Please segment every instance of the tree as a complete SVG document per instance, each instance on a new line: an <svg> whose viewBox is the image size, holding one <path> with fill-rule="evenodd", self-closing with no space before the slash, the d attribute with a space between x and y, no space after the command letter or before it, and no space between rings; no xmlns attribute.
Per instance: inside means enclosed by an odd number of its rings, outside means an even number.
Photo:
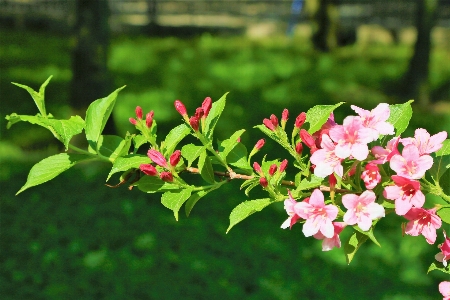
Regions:
<svg viewBox="0 0 450 300"><path fill-rule="evenodd" d="M324 51L329 51L337 46L338 13L336 5L336 0L309 0L309 9L313 19L314 23L312 41L314 46L317 50Z"/></svg>

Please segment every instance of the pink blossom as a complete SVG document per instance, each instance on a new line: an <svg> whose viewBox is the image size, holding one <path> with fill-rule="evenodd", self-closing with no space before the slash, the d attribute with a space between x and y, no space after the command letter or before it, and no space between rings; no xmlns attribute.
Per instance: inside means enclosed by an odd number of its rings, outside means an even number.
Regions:
<svg viewBox="0 0 450 300"><path fill-rule="evenodd" d="M381 176L379 172L379 169L377 165L372 163L370 163L365 166L365 171L361 173L361 178L364 182L367 189L373 189L381 180Z"/></svg>
<svg viewBox="0 0 450 300"><path fill-rule="evenodd" d="M372 140L377 140L380 134L383 135L390 135L394 134L394 128L392 124L386 122L390 115L389 105L385 103L380 103L371 111L365 110L356 106L351 105L351 107L359 116L361 120L364 127L370 129L371 133Z"/></svg>
<svg viewBox="0 0 450 300"><path fill-rule="evenodd" d="M390 167L400 176L411 179L418 179L422 178L427 170L431 168L433 161L432 157L428 155L420 155L419 149L414 145L410 144L410 145L405 146L402 152L402 155L397 154L392 157L390 161Z"/></svg>
<svg viewBox="0 0 450 300"><path fill-rule="evenodd" d="M419 155L429 154L437 151L443 147L443 142L447 137L447 132L445 131L440 132L432 136L423 128L415 129L415 134L414 138L407 138L401 139L402 144L405 146L413 144L419 149Z"/></svg>
<svg viewBox="0 0 450 300"><path fill-rule="evenodd" d="M313 153L310 159L311 163L315 165L314 174L317 176L325 178L326 176L330 175L334 172L341 177L343 176L343 167L341 164L342 159L336 156L335 151L335 145L328 135L323 134L322 139L321 148Z"/></svg>
<svg viewBox="0 0 450 300"><path fill-rule="evenodd" d="M147 155L148 153L149 158L158 165L162 167L167 167L167 162L163 155L158 151L153 149L149 149Z"/></svg>
<svg viewBox="0 0 450 300"><path fill-rule="evenodd" d="M334 230L334 235L331 239L326 237L320 232L314 235L314 238L321 240L323 240L322 245L322 251L329 251L333 249L335 247L340 248L341 246L341 242L339 236L339 235L345 227L347 224L343 222L333 222Z"/></svg>
<svg viewBox="0 0 450 300"><path fill-rule="evenodd" d="M333 205L325 205L324 200L324 195L319 189L315 189L312 193L309 199L309 202L303 201L296 204L295 203L294 210L295 213L302 218L307 219L303 226L303 232L306 237L314 235L320 231L325 237L330 238L334 237L334 228L332 222L337 216L338 212L338 208Z"/></svg>
<svg viewBox="0 0 450 300"><path fill-rule="evenodd" d="M448 281L444 281L439 284L439 291L442 295L443 296L443 300L450 300L450 282Z"/></svg>
<svg viewBox="0 0 450 300"><path fill-rule="evenodd" d="M335 150L336 156L343 159L352 156L356 159L361 161L367 158L369 152L367 144L372 141L372 133L371 129L363 127L362 122L359 117L349 116L344 119L343 125L336 125L330 129L329 134L332 140L337 143Z"/></svg>
<svg viewBox="0 0 450 300"><path fill-rule="evenodd" d="M380 146L374 146L371 150L372 153L375 157L377 159L370 162L378 164L383 164L391 159L393 155L398 154L400 154L397 148L398 144L400 140L400 137L394 137L394 138L390 140L387 144L386 148L384 148Z"/></svg>
<svg viewBox="0 0 450 300"><path fill-rule="evenodd" d="M372 220L374 220L385 216L385 212L383 207L379 204L375 203L376 196L374 192L369 190L365 190L361 195L351 194L347 194L342 196L342 202L344 206L348 209L343 218L344 222L350 225L358 224L361 230L365 231L369 230L372 224Z"/></svg>
<svg viewBox="0 0 450 300"><path fill-rule="evenodd" d="M414 206L418 208L422 207L425 201L425 197L420 188L420 184L418 181L410 179L395 175L393 175L392 178L395 184L391 186L386 186L384 190L383 195L386 199L395 200L395 210L398 215L404 215Z"/></svg>
<svg viewBox="0 0 450 300"><path fill-rule="evenodd" d="M435 259L438 261L442 262L445 267L447 267L447 262L450 258L450 239L446 237L446 233L444 230L443 232L445 240L444 243L440 244L438 247L442 251L435 255Z"/></svg>
<svg viewBox="0 0 450 300"><path fill-rule="evenodd" d="M294 208L295 204L298 202L294 200L291 193L288 189L289 198L284 201L284 208L289 216L287 220L281 225L281 228L285 229L288 227L292 228L292 227L297 221L300 217L295 213Z"/></svg>
<svg viewBox="0 0 450 300"><path fill-rule="evenodd" d="M413 207L403 216L410 221L406 225L405 233L412 236L417 236L421 234L425 237L427 242L430 244L434 244L436 237L436 230L440 228L442 224L441 219L436 214L436 209L432 209L428 210L421 208L415 208Z"/></svg>

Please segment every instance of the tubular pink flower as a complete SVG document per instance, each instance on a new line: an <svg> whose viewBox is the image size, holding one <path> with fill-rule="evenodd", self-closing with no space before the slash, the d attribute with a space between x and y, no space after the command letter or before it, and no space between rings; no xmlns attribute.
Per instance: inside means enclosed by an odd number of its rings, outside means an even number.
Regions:
<svg viewBox="0 0 450 300"><path fill-rule="evenodd" d="M167 168L167 162L163 155L158 151L153 149L149 149L147 155L148 153L149 158L158 165L162 167Z"/></svg>
<svg viewBox="0 0 450 300"><path fill-rule="evenodd" d="M416 208L412 207L404 216L409 221L406 226L405 233L412 236L417 236L421 234L425 237L426 241L430 244L434 244L436 239L436 230L441 227L442 223L441 219L436 214L436 210L435 208L428 210L421 208ZM450 252L448 254L450 257Z"/></svg>
<svg viewBox="0 0 450 300"><path fill-rule="evenodd" d="M422 178L427 170L431 168L433 161L432 157L428 155L420 155L419 150L415 145L410 144L405 146L402 152L402 155L397 154L392 157L390 161L390 168L396 172L400 176L411 179L418 179Z"/></svg>
<svg viewBox="0 0 450 300"><path fill-rule="evenodd" d="M203 116L205 119L208 115L211 109L212 105L212 99L210 97L206 97L203 102L201 108L202 106L203 112Z"/></svg>
<svg viewBox="0 0 450 300"><path fill-rule="evenodd" d="M170 165L174 167L179 163L181 156L181 152L180 150L176 150L170 157L169 159Z"/></svg>
<svg viewBox="0 0 450 300"><path fill-rule="evenodd" d="M344 206L348 209L343 218L344 222L350 225L358 224L361 230L365 231L369 230L372 225L372 221L385 216L385 212L383 207L379 204L375 203L376 196L374 192L369 190L365 190L361 195L351 194L347 194L342 196L342 202Z"/></svg>
<svg viewBox="0 0 450 300"><path fill-rule="evenodd" d="M294 212L302 218L307 219L303 226L303 232L306 237L316 235L319 231L326 237L331 239L334 235L334 227L332 223L333 220L336 219L338 212L338 208L333 205L325 205L323 193L319 189L315 189L312 193L310 197L308 202L304 201L295 204L294 208Z"/></svg>
<svg viewBox="0 0 450 300"><path fill-rule="evenodd" d="M395 210L398 215L405 215L413 206L418 208L422 207L425 201L425 197L420 188L420 183L417 181L402 177L397 175L393 175L392 178L395 184L396 185L390 186L386 186L384 190L383 195L386 199L395 200Z"/></svg>
<svg viewBox="0 0 450 300"><path fill-rule="evenodd" d="M407 138L401 139L401 143L405 146L410 145L415 145L419 150L419 155L429 154L437 151L443 147L443 142L447 137L447 132L445 131L440 132L432 136L426 130L422 128L415 129L415 134L414 138Z"/></svg>
<svg viewBox="0 0 450 300"><path fill-rule="evenodd" d="M450 282L448 281L442 281L439 285L439 291L442 295L443 296L443 300L450 300Z"/></svg>
<svg viewBox="0 0 450 300"><path fill-rule="evenodd" d="M435 259L438 261L442 262L445 267L447 267L447 262L450 258L450 240L448 237L447 239L446 233L447 232L443 231L445 241L437 247L442 251L435 255Z"/></svg>
<svg viewBox="0 0 450 300"><path fill-rule="evenodd" d="M341 246L341 242L339 236L339 235L343 230L347 224L343 222L333 222L334 231L334 235L332 238L328 238L324 236L321 232L319 232L313 236L315 238L321 240L323 240L322 245L322 251L329 251L333 249L335 247L340 248Z"/></svg>
<svg viewBox="0 0 450 300"><path fill-rule="evenodd" d="M370 129L371 133L372 140L377 140L380 134L383 135L390 135L394 134L394 128L392 124L386 122L390 115L389 105L385 103L379 103L372 111L365 110L356 106L351 105L351 107L359 116L361 120L364 127Z"/></svg>
<svg viewBox="0 0 450 300"><path fill-rule="evenodd" d="M141 164L139 168L145 174L150 176L154 176L158 174L158 172L154 166L150 164Z"/></svg>
<svg viewBox="0 0 450 300"><path fill-rule="evenodd" d="M353 116L349 116L344 119L343 125L336 125L330 129L329 134L332 140L337 143L335 150L335 154L340 158L344 159L351 156L360 161L365 160L369 153L367 144L372 141L372 130L362 126L362 121L358 118Z"/></svg>
<svg viewBox="0 0 450 300"><path fill-rule="evenodd" d="M381 180L381 176L379 172L379 169L377 165L373 163L370 163L365 166L365 170L361 175L361 179L363 180L365 185L367 189L373 189Z"/></svg>
<svg viewBox="0 0 450 300"><path fill-rule="evenodd" d="M284 201L284 208L286 211L289 217L285 220L281 226L282 229L285 229L289 227L292 228L292 227L297 221L297 220L301 218L295 213L294 208L295 204L298 202L294 200L291 193L288 189L289 198Z"/></svg>
<svg viewBox="0 0 450 300"><path fill-rule="evenodd" d="M387 144L386 149L380 146L374 146L371 150L372 154L375 156L376 160L371 161L371 163L382 164L383 164L388 161L396 154L400 154L397 148L398 144L400 140L400 137L394 137L394 138L390 140Z"/></svg>
<svg viewBox="0 0 450 300"><path fill-rule="evenodd" d="M343 176L343 168L341 164L342 159L336 156L335 151L335 145L332 141L328 135L323 135L322 138L321 148L313 153L310 159L311 163L315 165L314 174L317 176L325 178L326 176L330 175L334 172L341 177Z"/></svg>

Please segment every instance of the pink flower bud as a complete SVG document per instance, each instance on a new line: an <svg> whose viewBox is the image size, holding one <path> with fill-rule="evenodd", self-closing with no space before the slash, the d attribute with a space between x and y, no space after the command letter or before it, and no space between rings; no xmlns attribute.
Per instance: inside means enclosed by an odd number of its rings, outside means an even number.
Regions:
<svg viewBox="0 0 450 300"><path fill-rule="evenodd" d="M270 117L270 120L275 128L278 127L278 119L273 113Z"/></svg>
<svg viewBox="0 0 450 300"><path fill-rule="evenodd" d="M269 169L269 173L272 177L274 174L277 170L277 166L276 164L272 164Z"/></svg>
<svg viewBox="0 0 450 300"><path fill-rule="evenodd" d="M142 119L143 115L143 111L141 107L139 106L137 106L135 110L136 115L138 119Z"/></svg>
<svg viewBox="0 0 450 300"><path fill-rule="evenodd" d="M275 127L271 121L272 120L270 120L266 118L263 121L263 123L269 130L274 131L275 131Z"/></svg>
<svg viewBox="0 0 450 300"><path fill-rule="evenodd" d="M300 133L300 137L303 142L306 146L312 150L317 148L315 144L315 142L313 138L306 130L302 129L301 129Z"/></svg>
<svg viewBox="0 0 450 300"><path fill-rule="evenodd" d="M176 150L170 157L169 159L170 165L174 167L179 163L181 156L181 152L180 150Z"/></svg>
<svg viewBox="0 0 450 300"><path fill-rule="evenodd" d="M175 108L183 117L187 116L187 112L186 108L183 103L179 100L175 100L174 104Z"/></svg>
<svg viewBox="0 0 450 300"><path fill-rule="evenodd" d="M279 170L280 173L284 172L287 167L288 162L287 159L285 159L281 162Z"/></svg>
<svg viewBox="0 0 450 300"><path fill-rule="evenodd" d="M154 166L150 164L141 164L139 168L145 174L150 176L154 176L157 175L158 172Z"/></svg>
<svg viewBox="0 0 450 300"><path fill-rule="evenodd" d="M204 113L202 108L200 107L199 106L196 110L195 115L194 115L197 119L201 119L202 115L203 117L203 113Z"/></svg>
<svg viewBox="0 0 450 300"><path fill-rule="evenodd" d="M266 178L262 177L261 177L259 181L261 186L264 188L266 188L268 186L268 182Z"/></svg>
<svg viewBox="0 0 450 300"><path fill-rule="evenodd" d="M263 147L265 143L265 139L261 139L255 144L254 148L258 150L259 150Z"/></svg>
<svg viewBox="0 0 450 300"><path fill-rule="evenodd" d="M210 97L206 97L203 102L202 104L203 114L204 117L207 117L212 106L212 101Z"/></svg>
<svg viewBox="0 0 450 300"><path fill-rule="evenodd" d="M199 129L199 120L196 116L192 116L189 120L190 125L194 131L198 131Z"/></svg>
<svg viewBox="0 0 450 300"><path fill-rule="evenodd" d="M287 109L284 109L282 113L282 117L281 120L285 122L288 120L289 112Z"/></svg>
<svg viewBox="0 0 450 300"><path fill-rule="evenodd" d="M301 142L297 143L297 144L295 148L295 151L300 155L302 154L303 146Z"/></svg>
<svg viewBox="0 0 450 300"><path fill-rule="evenodd" d="M166 182L173 182L173 176L171 172L164 171L166 172L161 172L160 175L160 179Z"/></svg>
<svg viewBox="0 0 450 300"><path fill-rule="evenodd" d="M334 188L337 183L337 180L333 172L329 177L329 184L330 188Z"/></svg>
<svg viewBox="0 0 450 300"><path fill-rule="evenodd" d="M302 127L305 122L306 118L306 114L307 113L303 112L299 114L296 119L295 123L295 127L300 128Z"/></svg>
<svg viewBox="0 0 450 300"><path fill-rule="evenodd" d="M258 174L262 174L262 171L260 165L256 162L254 162L253 165L253 167Z"/></svg>
<svg viewBox="0 0 450 300"><path fill-rule="evenodd" d="M153 149L150 149L147 154L148 154L149 158L158 165L162 167L167 167L167 162L163 155L158 151Z"/></svg>
<svg viewBox="0 0 450 300"><path fill-rule="evenodd" d="M153 121L154 112L153 110L151 111L148 113L147 112L146 119L146 126L149 128L151 128Z"/></svg>
<svg viewBox="0 0 450 300"><path fill-rule="evenodd" d="M133 118L129 118L130 123L134 125L138 124L137 123L137 121Z"/></svg>

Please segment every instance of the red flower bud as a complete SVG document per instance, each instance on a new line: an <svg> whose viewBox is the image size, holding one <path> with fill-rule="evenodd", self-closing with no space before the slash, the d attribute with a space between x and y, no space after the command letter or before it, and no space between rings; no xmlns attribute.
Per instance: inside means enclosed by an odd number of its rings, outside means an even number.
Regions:
<svg viewBox="0 0 450 300"><path fill-rule="evenodd" d="M167 167L167 162L163 155L158 151L153 149L150 149L147 154L148 154L149 158L158 165L162 167Z"/></svg>
<svg viewBox="0 0 450 300"><path fill-rule="evenodd" d="M278 119L273 113L270 117L270 121L271 121L275 128L278 127Z"/></svg>
<svg viewBox="0 0 450 300"><path fill-rule="evenodd" d="M192 116L189 120L190 125L194 131L198 131L199 129L199 120L196 116Z"/></svg>
<svg viewBox="0 0 450 300"><path fill-rule="evenodd" d="M334 188L337 183L337 180L333 172L329 177L329 182L330 188Z"/></svg>
<svg viewBox="0 0 450 300"><path fill-rule="evenodd" d="M204 113L202 108L200 107L199 106L196 110L195 115L194 115L197 119L201 119L202 115L203 117L203 113Z"/></svg>
<svg viewBox="0 0 450 300"><path fill-rule="evenodd" d="M139 106L137 106L135 110L136 115L138 119L142 119L143 115L143 112L141 107Z"/></svg>
<svg viewBox="0 0 450 300"><path fill-rule="evenodd" d="M262 177L261 177L259 181L261 186L264 188L266 188L268 186L268 182L266 178Z"/></svg>
<svg viewBox="0 0 450 300"><path fill-rule="evenodd" d="M287 159L285 159L281 162L279 170L280 173L284 172L287 167L288 162Z"/></svg>
<svg viewBox="0 0 450 300"><path fill-rule="evenodd" d="M276 164L272 164L269 169L269 173L272 177L274 174L277 170L277 166Z"/></svg>
<svg viewBox="0 0 450 300"><path fill-rule="evenodd" d="M308 148L310 148L310 152L311 154L318 150L318 149L313 138L306 130L302 129L301 128L300 134L301 140L305 143Z"/></svg>
<svg viewBox="0 0 450 300"><path fill-rule="evenodd" d="M288 120L289 113L287 109L284 109L282 113L282 117L281 120L285 122Z"/></svg>
<svg viewBox="0 0 450 300"><path fill-rule="evenodd" d="M263 147L265 143L265 139L261 139L255 144L254 148L258 150L259 150Z"/></svg>
<svg viewBox="0 0 450 300"><path fill-rule="evenodd" d="M262 174L262 171L260 165L256 162L254 162L253 165L253 167L258 174Z"/></svg>
<svg viewBox="0 0 450 300"><path fill-rule="evenodd" d="M187 116L187 112L186 108L183 103L179 100L175 100L174 104L175 108L183 117Z"/></svg>
<svg viewBox="0 0 450 300"><path fill-rule="evenodd" d="M149 128L151 128L153 121L154 112L153 110L151 111L148 113L147 112L146 119L146 126Z"/></svg>
<svg viewBox="0 0 450 300"><path fill-rule="evenodd" d="M166 182L173 182L173 176L171 172L164 171L166 172L161 172L160 175L160 179Z"/></svg>
<svg viewBox="0 0 450 300"><path fill-rule="evenodd" d="M170 165L174 167L179 163L181 156L181 152L180 150L176 150L170 157L169 159Z"/></svg>
<svg viewBox="0 0 450 300"><path fill-rule="evenodd" d="M138 124L137 123L137 121L133 118L129 118L130 123L134 125Z"/></svg>
<svg viewBox="0 0 450 300"><path fill-rule="evenodd" d="M271 121L272 120L270 120L266 118L263 121L263 123L269 130L274 131L275 131L275 127Z"/></svg>
<svg viewBox="0 0 450 300"><path fill-rule="evenodd" d="M303 112L299 114L296 119L295 123L295 127L300 128L302 127L305 122L306 118L306 114L307 113Z"/></svg>
<svg viewBox="0 0 450 300"><path fill-rule="evenodd" d="M301 142L297 143L297 144L295 148L295 151L299 154L301 155L302 154L303 146Z"/></svg>
<svg viewBox="0 0 450 300"><path fill-rule="evenodd" d="M202 105L203 113L204 117L207 117L212 106L212 101L210 97L206 97L203 102Z"/></svg>
<svg viewBox="0 0 450 300"><path fill-rule="evenodd" d="M141 164L139 168L145 174L150 176L154 176L157 175L158 172L154 166L150 164Z"/></svg>

